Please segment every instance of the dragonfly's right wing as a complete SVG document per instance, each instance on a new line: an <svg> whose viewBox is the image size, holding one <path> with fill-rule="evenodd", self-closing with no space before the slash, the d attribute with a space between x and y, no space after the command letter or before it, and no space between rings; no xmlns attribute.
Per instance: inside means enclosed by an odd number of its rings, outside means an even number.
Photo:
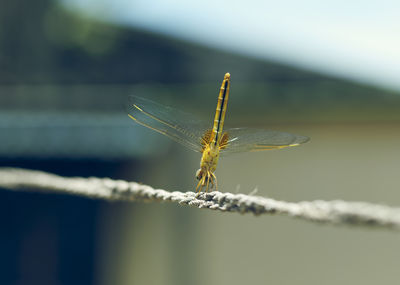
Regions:
<svg viewBox="0 0 400 285"><path fill-rule="evenodd" d="M128 116L138 123L148 128L160 133L185 146L200 153L202 149L201 140L207 129L207 125L203 122L194 118L190 115L175 109L154 102L150 100L135 96L129 96L127 106Z"/></svg>
<svg viewBox="0 0 400 285"><path fill-rule="evenodd" d="M278 149L299 145L309 141L308 137L292 134L284 132L267 130L260 129L242 128L233 128L225 130L228 135L228 140L226 148L222 149L221 154L236 153L250 151L258 151Z"/></svg>

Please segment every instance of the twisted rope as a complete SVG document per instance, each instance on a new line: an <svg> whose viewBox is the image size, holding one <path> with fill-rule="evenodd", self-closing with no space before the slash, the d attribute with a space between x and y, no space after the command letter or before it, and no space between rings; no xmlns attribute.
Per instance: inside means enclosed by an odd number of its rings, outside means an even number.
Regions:
<svg viewBox="0 0 400 285"><path fill-rule="evenodd" d="M274 199L242 194L223 193L219 192L203 193L197 196L195 192L170 192L160 189L154 189L149 186L137 183L120 180L114 180L107 178L67 178L44 172L12 168L0 168L0 187L5 189L14 190L37 191L53 193L72 194L96 199L157 202L167 201L199 208L204 208L226 212L252 213L256 215L267 214L279 214L299 218L309 221L336 224L343 224L396 229L400 229L400 208L394 208L386 206L362 202L348 202L339 200L331 201L306 201L295 203L274 200Z"/></svg>

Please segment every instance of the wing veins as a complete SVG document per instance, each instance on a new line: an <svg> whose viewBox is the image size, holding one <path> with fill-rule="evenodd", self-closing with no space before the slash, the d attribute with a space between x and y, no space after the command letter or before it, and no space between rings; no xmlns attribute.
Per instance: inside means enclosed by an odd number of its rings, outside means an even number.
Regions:
<svg viewBox="0 0 400 285"><path fill-rule="evenodd" d="M279 149L295 146L299 145L308 141L309 138L302 136L297 135L284 132L264 130L260 129L235 128L227 130L228 134L232 137L228 142L228 146L220 152L226 154L231 153L249 151L259 151Z"/></svg>
<svg viewBox="0 0 400 285"><path fill-rule="evenodd" d="M202 152L201 138L203 134L203 129L206 129L205 123L179 110L163 105L157 103L147 99L132 95L133 96L129 96L129 101L127 105L128 116L137 123L145 127L164 135L177 142L197 152Z"/></svg>
<svg viewBox="0 0 400 285"><path fill-rule="evenodd" d="M136 122L141 125L146 127L150 129L166 136L173 140L177 141L178 142L182 142L183 140L179 137L175 135L173 135L167 132L160 130L149 125L145 123L140 121L134 117L132 115L128 114L129 117ZM185 143L189 144L191 145L193 149L198 149L198 146L186 140Z"/></svg>

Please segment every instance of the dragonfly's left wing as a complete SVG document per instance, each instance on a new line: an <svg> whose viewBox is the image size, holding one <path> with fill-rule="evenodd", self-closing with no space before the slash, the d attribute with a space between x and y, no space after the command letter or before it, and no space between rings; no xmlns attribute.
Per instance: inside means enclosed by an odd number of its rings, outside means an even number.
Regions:
<svg viewBox="0 0 400 285"><path fill-rule="evenodd" d="M224 131L228 133L228 143L226 148L221 150L221 153L235 153L249 151L257 151L278 149L292 146L296 146L303 143L310 141L308 137L292 134L284 132L264 130L260 129L240 128L235 128L231 129Z"/></svg>
<svg viewBox="0 0 400 285"><path fill-rule="evenodd" d="M202 137L207 129L206 124L200 120L196 119L191 115L167 106L159 104L150 100L135 96L129 96L127 106L128 116L138 123L148 128L160 133L185 146L195 151L200 152L202 151L202 144L201 146Z"/></svg>

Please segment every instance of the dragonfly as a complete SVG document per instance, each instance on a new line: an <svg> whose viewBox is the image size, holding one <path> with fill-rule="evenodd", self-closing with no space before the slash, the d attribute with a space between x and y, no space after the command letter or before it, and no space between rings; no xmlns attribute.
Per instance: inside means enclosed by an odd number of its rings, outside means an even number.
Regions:
<svg viewBox="0 0 400 285"><path fill-rule="evenodd" d="M213 123L211 128L207 123L195 118L191 115L167 106L159 104L150 100L131 95L128 100L127 106L128 116L137 123L170 138L175 141L194 151L201 153L200 168L196 171L197 185L195 189L199 195L205 187L205 192L208 192L209 188L217 190L217 178L215 174L220 155L252 151L258 151L279 149L296 146L309 141L308 137L278 131L247 128L237 128L223 129L229 96L231 78L229 73L226 73L222 82L218 97L218 101Z"/></svg>

